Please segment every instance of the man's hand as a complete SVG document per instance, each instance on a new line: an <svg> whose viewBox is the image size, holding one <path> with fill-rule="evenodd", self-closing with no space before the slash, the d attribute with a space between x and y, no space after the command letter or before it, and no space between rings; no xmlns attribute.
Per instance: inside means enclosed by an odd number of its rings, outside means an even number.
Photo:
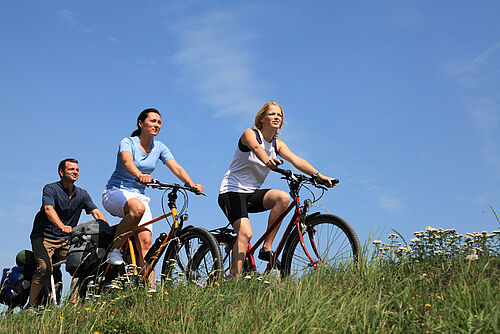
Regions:
<svg viewBox="0 0 500 334"><path fill-rule="evenodd" d="M64 225L61 227L60 228L63 233L70 234L72 231L72 227L70 226Z"/></svg>

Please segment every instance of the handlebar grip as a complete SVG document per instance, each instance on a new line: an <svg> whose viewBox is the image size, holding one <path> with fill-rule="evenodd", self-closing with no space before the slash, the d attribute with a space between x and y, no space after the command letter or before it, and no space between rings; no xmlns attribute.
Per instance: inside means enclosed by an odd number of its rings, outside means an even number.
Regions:
<svg viewBox="0 0 500 334"><path fill-rule="evenodd" d="M270 169L273 171L281 174L285 176L290 176L292 175L292 171L291 170L287 170L279 168L273 168L275 169Z"/></svg>
<svg viewBox="0 0 500 334"><path fill-rule="evenodd" d="M316 177L315 179L314 177L314 180L317 184L322 185L326 185L326 184L323 180ZM339 180L337 179L333 179L332 184L332 186L334 186L339 183Z"/></svg>

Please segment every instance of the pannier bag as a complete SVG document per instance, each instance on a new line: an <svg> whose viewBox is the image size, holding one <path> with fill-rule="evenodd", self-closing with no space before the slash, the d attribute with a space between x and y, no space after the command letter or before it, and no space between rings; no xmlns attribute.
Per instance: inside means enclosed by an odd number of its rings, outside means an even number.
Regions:
<svg viewBox="0 0 500 334"><path fill-rule="evenodd" d="M75 277L83 278L94 274L107 254L112 243L116 227L110 227L105 221L98 219L77 225L72 231L70 235L70 247L66 259L66 271L70 274Z"/></svg>
<svg viewBox="0 0 500 334"><path fill-rule="evenodd" d="M23 267L15 266L11 268L4 268L0 284L0 303L7 305L9 308L13 308L24 305L27 301L29 295L30 281L23 273Z"/></svg>

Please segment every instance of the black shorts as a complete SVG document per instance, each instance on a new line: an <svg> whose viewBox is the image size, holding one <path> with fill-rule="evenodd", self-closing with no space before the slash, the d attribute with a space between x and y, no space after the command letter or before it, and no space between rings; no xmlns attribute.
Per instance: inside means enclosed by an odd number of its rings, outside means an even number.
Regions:
<svg viewBox="0 0 500 334"><path fill-rule="evenodd" d="M248 218L248 213L256 213L265 211L269 209L264 208L263 201L265 195L270 189L259 189L252 193L248 193L228 192L223 194L219 194L218 199L218 204L228 219L231 224L235 221L242 218Z"/></svg>

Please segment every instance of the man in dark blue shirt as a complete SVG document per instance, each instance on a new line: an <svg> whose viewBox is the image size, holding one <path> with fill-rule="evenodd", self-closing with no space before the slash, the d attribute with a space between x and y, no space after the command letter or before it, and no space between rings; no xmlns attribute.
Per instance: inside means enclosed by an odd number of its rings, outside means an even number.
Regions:
<svg viewBox="0 0 500 334"><path fill-rule="evenodd" d="M29 305L34 305L42 288L48 285L52 271L52 258L53 254L59 260L65 259L69 246L69 235L78 222L83 209L95 219L107 220L93 202L90 196L85 190L74 185L79 176L79 168L77 159L66 159L60 162L58 170L60 181L46 185L43 189L42 206L35 218L30 238L37 265L32 281L30 291Z"/></svg>

